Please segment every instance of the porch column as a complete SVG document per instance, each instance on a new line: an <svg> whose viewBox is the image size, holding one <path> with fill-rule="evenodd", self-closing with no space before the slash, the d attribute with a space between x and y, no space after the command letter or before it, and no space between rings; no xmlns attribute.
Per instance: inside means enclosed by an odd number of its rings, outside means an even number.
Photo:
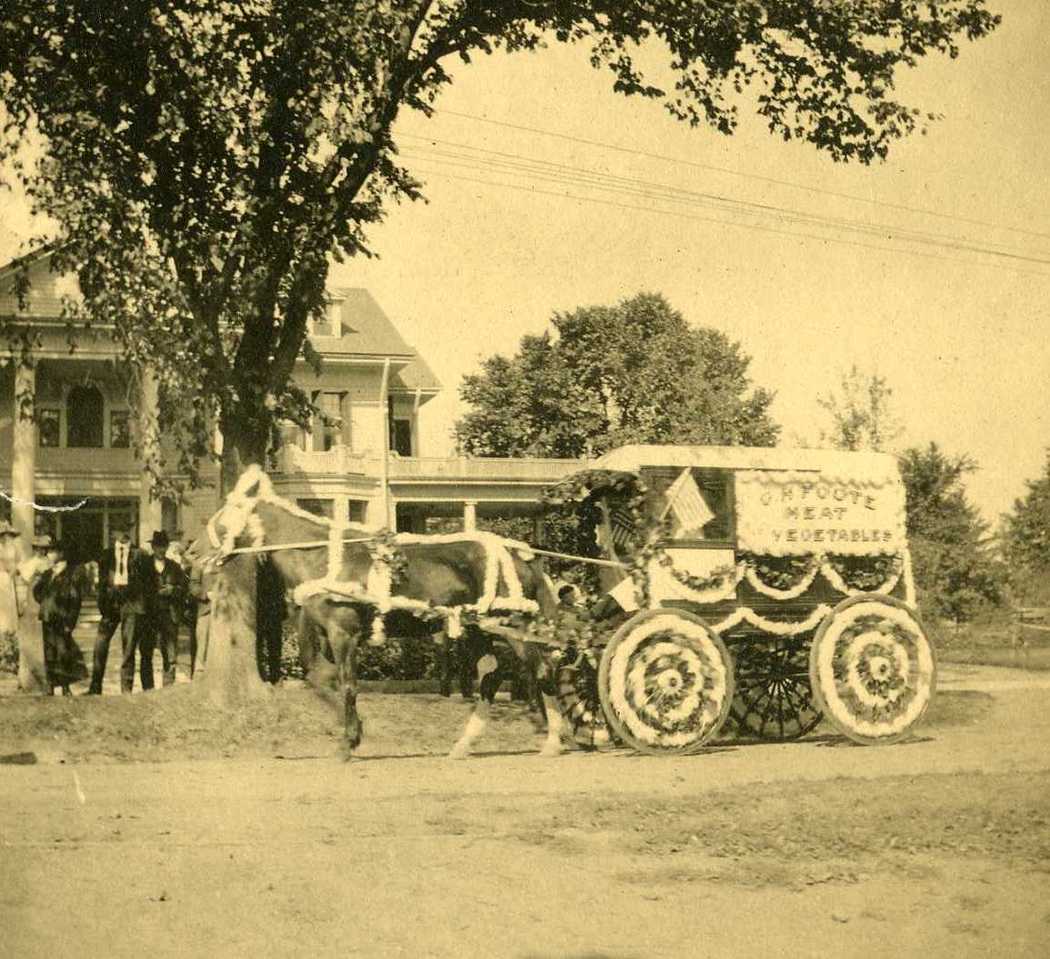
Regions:
<svg viewBox="0 0 1050 959"><path fill-rule="evenodd" d="M464 531L473 531L477 529L476 515L477 501L473 500L466 500L463 504L463 525Z"/></svg>
<svg viewBox="0 0 1050 959"><path fill-rule="evenodd" d="M15 366L14 390L11 490L14 501L11 506L12 524L20 534L19 543L24 557L31 553L31 543L34 533L34 488L36 441L36 425L34 416L35 396L35 366L32 360L24 360Z"/></svg>
<svg viewBox="0 0 1050 959"><path fill-rule="evenodd" d="M24 559L31 555L35 523L34 519L36 428L34 415L35 399L35 365L31 358L25 358L15 366L14 380L11 491L13 501L11 505L12 524L20 535L15 541L19 555ZM19 659L18 674L18 688L25 692L45 692L47 688L42 634L37 605L28 588L18 626Z"/></svg>
<svg viewBox="0 0 1050 959"><path fill-rule="evenodd" d="M340 525L344 525L349 522L349 497L344 494L336 494L333 498L333 520Z"/></svg>
<svg viewBox="0 0 1050 959"><path fill-rule="evenodd" d="M158 382L152 370L144 367L141 372L141 387L139 417L139 432L143 470L140 490L139 529L140 544L145 545L152 532L162 528L163 516L161 500L152 495L152 475L149 466L159 469L160 457L160 445L158 419Z"/></svg>

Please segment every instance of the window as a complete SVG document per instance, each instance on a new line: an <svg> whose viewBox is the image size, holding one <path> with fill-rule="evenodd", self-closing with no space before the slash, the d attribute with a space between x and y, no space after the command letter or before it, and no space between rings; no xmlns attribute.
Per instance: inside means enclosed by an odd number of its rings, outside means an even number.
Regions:
<svg viewBox="0 0 1050 959"><path fill-rule="evenodd" d="M56 448L60 446L61 434L61 413L59 409L38 409L36 414L38 429L38 445L43 448Z"/></svg>
<svg viewBox="0 0 1050 959"><path fill-rule="evenodd" d="M367 501L361 500L348 500L348 511L347 518L348 522L359 525L366 524L367 508Z"/></svg>
<svg viewBox="0 0 1050 959"><path fill-rule="evenodd" d="M67 439L66 443L67 447L98 448L103 446L103 414L104 404L101 392L94 386L85 385L75 387L69 391L66 404L67 416Z"/></svg>
<svg viewBox="0 0 1050 959"><path fill-rule="evenodd" d="M179 528L178 515L178 503L170 499L163 499L161 502L162 527L164 531L168 532L172 539L176 538L176 534Z"/></svg>
<svg viewBox="0 0 1050 959"><path fill-rule="evenodd" d="M312 319L310 326L311 335L318 337L341 337L341 311L342 301L334 301L327 305L323 317L316 317Z"/></svg>
<svg viewBox="0 0 1050 959"><path fill-rule="evenodd" d="M315 391L310 398L318 411L313 418L311 433L307 448L316 451L326 451L345 443L346 429L344 422L344 410L347 394L343 392L329 392Z"/></svg>
<svg viewBox="0 0 1050 959"><path fill-rule="evenodd" d="M413 456L412 443L412 424L410 419L397 418L392 420L391 427L390 446L391 450L401 456L409 457Z"/></svg>
<svg viewBox="0 0 1050 959"><path fill-rule="evenodd" d="M302 498L296 500L298 507L315 515L325 517L329 519L333 518L334 511L332 499L308 498Z"/></svg>
<svg viewBox="0 0 1050 959"><path fill-rule="evenodd" d="M115 448L130 448L131 443L129 410L111 410L110 415L110 447Z"/></svg>
<svg viewBox="0 0 1050 959"><path fill-rule="evenodd" d="M644 471L644 476L650 487L649 508L656 517L664 516L669 522L671 540L701 544L724 545L731 542L734 534L732 517L733 509L731 475L725 470L664 468Z"/></svg>

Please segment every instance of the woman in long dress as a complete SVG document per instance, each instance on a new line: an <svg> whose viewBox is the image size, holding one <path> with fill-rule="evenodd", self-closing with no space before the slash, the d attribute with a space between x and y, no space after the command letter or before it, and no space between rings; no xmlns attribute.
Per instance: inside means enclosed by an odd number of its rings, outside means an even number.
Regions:
<svg viewBox="0 0 1050 959"><path fill-rule="evenodd" d="M16 586L19 556L17 542L18 532L5 520L0 520L0 655L5 661L10 659L8 666L12 666L17 672L18 652L18 643L17 634L20 612Z"/></svg>
<svg viewBox="0 0 1050 959"><path fill-rule="evenodd" d="M40 618L43 630L44 652L48 688L52 695L56 686L61 687L63 695L71 695L70 684L87 678L88 672L82 652L74 641L73 634L80 613L82 597L77 568L71 563L69 550L61 544L53 547L48 557L52 564L33 585L33 594L40 606Z"/></svg>

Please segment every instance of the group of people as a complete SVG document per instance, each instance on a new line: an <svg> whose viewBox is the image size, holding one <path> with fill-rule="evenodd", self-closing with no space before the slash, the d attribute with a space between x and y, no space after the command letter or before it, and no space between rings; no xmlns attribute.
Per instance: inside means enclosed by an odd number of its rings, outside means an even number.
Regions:
<svg viewBox="0 0 1050 959"><path fill-rule="evenodd" d="M71 684L90 677L88 695L101 695L111 640L119 628L121 639L121 689L128 694L133 690L137 655L142 690L154 688L153 652L160 647L164 686L174 683L178 633L183 622L188 626L190 638L190 675L206 655L209 598L200 570L190 570L183 555L169 556L170 538L163 530L154 532L147 551L132 544L130 527L113 530L113 542L98 560L97 596L100 616L90 673L73 635L81 613L83 597L93 587L71 546L45 535L33 538L33 555L21 562L17 541L19 534L7 521L0 521L0 632L17 633L25 618L30 595L38 606L38 617L43 643L45 691L71 695Z"/></svg>
<svg viewBox="0 0 1050 959"><path fill-rule="evenodd" d="M202 596L200 577L192 575L183 557L169 557L170 539L164 530L154 532L147 551L133 546L129 528L116 531L115 540L98 561L98 603L100 618L94 650L89 695L101 694L111 640L119 628L121 639L121 691L129 694L133 690L137 653L141 688L148 691L154 687L153 655L158 646L161 654L163 686L174 684L179 627L185 621L189 627L191 676L197 665L197 627L201 604L208 604L207 594Z"/></svg>

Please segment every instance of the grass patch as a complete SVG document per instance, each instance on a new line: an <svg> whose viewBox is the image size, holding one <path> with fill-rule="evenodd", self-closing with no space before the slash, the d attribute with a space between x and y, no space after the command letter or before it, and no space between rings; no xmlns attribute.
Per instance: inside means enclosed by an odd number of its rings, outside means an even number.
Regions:
<svg viewBox="0 0 1050 959"><path fill-rule="evenodd" d="M35 697L14 695L0 697L0 755L34 751L44 760L89 761L165 761L224 757L338 755L342 746L341 714L310 688L294 686L275 687L266 698L229 709L220 708L200 695L190 683L127 696L81 697ZM364 741L358 752L360 756L407 755L445 755L459 736L472 708L471 704L434 695L397 696L363 692L357 702L364 725ZM481 748L487 751L519 751L538 747L537 731L524 705L498 700Z"/></svg>
<svg viewBox="0 0 1050 959"><path fill-rule="evenodd" d="M1045 798L1050 787L1050 773L983 775L968 773L865 780L839 779L816 783L779 782L768 788L759 783L748 790L719 791L692 798L634 797L630 799L575 797L571 810L534 816L517 827L516 836L523 841L559 848L557 839L569 816L576 827L585 822L590 830L619 836L618 846L661 862L660 869L644 870L631 882L677 881L727 882L745 886L779 885L797 888L824 883L853 883L865 874L888 872L936 878L936 858L961 855L1005 861L1035 870L1050 857L1050 819Z"/></svg>
<svg viewBox="0 0 1050 959"><path fill-rule="evenodd" d="M959 645L949 647L943 651L938 648L938 657L941 662L963 665L983 665L1016 668L1037 671L1050 670L1050 648L1042 647L1017 649L1015 648Z"/></svg>

